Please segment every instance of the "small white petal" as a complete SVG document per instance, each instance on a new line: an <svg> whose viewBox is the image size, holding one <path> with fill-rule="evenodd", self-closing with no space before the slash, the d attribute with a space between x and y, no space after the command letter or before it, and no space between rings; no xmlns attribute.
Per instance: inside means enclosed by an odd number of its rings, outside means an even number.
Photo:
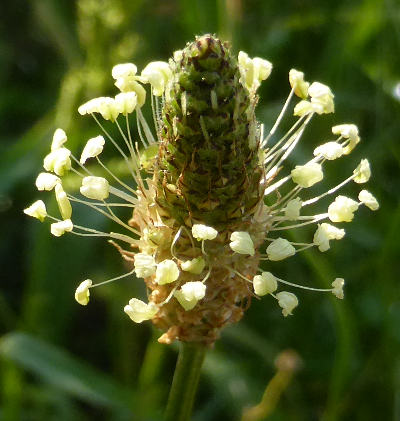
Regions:
<svg viewBox="0 0 400 421"><path fill-rule="evenodd" d="M350 198L341 195L336 197L335 201L329 205L328 209L328 213L329 219L333 222L351 222L354 216L354 212L358 209L358 203Z"/></svg>
<svg viewBox="0 0 400 421"><path fill-rule="evenodd" d="M304 73L296 70L297 69L291 69L289 73L289 81L290 85L294 91L295 94L299 97L303 99L307 99L308 93L309 83L304 81Z"/></svg>
<svg viewBox="0 0 400 421"><path fill-rule="evenodd" d="M115 98L115 105L119 113L120 113L126 116L127 115L133 112L136 107L137 103L137 94L134 92L123 92L121 93L116 95Z"/></svg>
<svg viewBox="0 0 400 421"><path fill-rule="evenodd" d="M333 95L329 87L319 82L313 82L310 86L308 92L308 93L312 98L316 98L325 97L326 95L330 95L333 96Z"/></svg>
<svg viewBox="0 0 400 421"><path fill-rule="evenodd" d="M72 212L72 208L69 200L67 196L60 183L58 183L55 187L55 193L56 199L61 215L64 220L67 220L71 218Z"/></svg>
<svg viewBox="0 0 400 421"><path fill-rule="evenodd" d="M111 120L113 123L119 115L119 113L116 107L114 98L108 97L99 97L91 100L82 105L78 108L78 112L82 115L96 113L100 113L105 120Z"/></svg>
<svg viewBox="0 0 400 421"><path fill-rule="evenodd" d="M192 228L192 233L193 237L199 241L206 240L211 240L215 239L218 234L218 231L211 227L201 224L194 224Z"/></svg>
<svg viewBox="0 0 400 421"><path fill-rule="evenodd" d="M288 240L282 238L278 238L271 242L271 243L266 250L269 260L274 261L279 261L287 258L288 257L292 256L296 253L296 249L292 246Z"/></svg>
<svg viewBox="0 0 400 421"><path fill-rule="evenodd" d="M321 145L316 148L315 147L314 153L313 151L314 156L322 155L325 159L332 160L336 159L342 156L344 152L343 147L338 142L332 141Z"/></svg>
<svg viewBox="0 0 400 421"><path fill-rule="evenodd" d="M123 64L118 64L113 67L112 70L112 76L115 80L120 78L133 77L136 75L137 71L137 66L132 63L121 63Z"/></svg>
<svg viewBox="0 0 400 421"><path fill-rule="evenodd" d="M59 237L65 233L66 232L71 232L73 229L73 225L72 220L68 219L66 220L51 224L51 234L57 237Z"/></svg>
<svg viewBox="0 0 400 421"><path fill-rule="evenodd" d="M272 71L273 65L272 67L272 63L267 60L258 57L254 57L256 58L253 58L253 62L257 79L260 82L267 79L270 75Z"/></svg>
<svg viewBox="0 0 400 421"><path fill-rule="evenodd" d="M137 82L136 78L118 78L115 83L115 85L121 92L126 93L132 92L136 93L137 97L137 107L141 107L144 105L146 97L146 90Z"/></svg>
<svg viewBox="0 0 400 421"><path fill-rule="evenodd" d="M83 104L78 108L78 112L82 115L96 113L100 113L100 109L105 97L98 97L90 100Z"/></svg>
<svg viewBox="0 0 400 421"><path fill-rule="evenodd" d="M308 90L308 94L309 94L311 98L311 102L314 106L314 111L319 114L323 114L330 113L334 112L334 104L333 100L334 96L329 87L321 83L317 82L313 82L310 86Z"/></svg>
<svg viewBox="0 0 400 421"><path fill-rule="evenodd" d="M310 162L301 166L297 166L291 171L291 175L293 182L304 188L308 188L322 180L323 178L322 166L319 163Z"/></svg>
<svg viewBox="0 0 400 421"><path fill-rule="evenodd" d="M206 264L205 260L201 257L198 257L191 260L186 261L181 263L181 269L190 273L198 275L202 273Z"/></svg>
<svg viewBox="0 0 400 421"><path fill-rule="evenodd" d="M186 300L192 300L194 299L198 301L199 300L203 298L204 298L206 290L206 285L203 283L199 281L194 281L196 282L186 282L181 288L182 293L183 293Z"/></svg>
<svg viewBox="0 0 400 421"><path fill-rule="evenodd" d="M346 155L350 153L360 141L359 132L357 126L353 124L343 124L332 127L332 133L338 135L342 136L344 138L349 140L349 142L344 148L343 153Z"/></svg>
<svg viewBox="0 0 400 421"><path fill-rule="evenodd" d="M40 220L42 223L47 215L47 213L46 208L44 203L42 200L38 200L35 202L30 206L22 211L27 215L33 217Z"/></svg>
<svg viewBox="0 0 400 421"><path fill-rule="evenodd" d="M332 133L336 135L339 135L346 139L351 139L355 140L358 138L359 134L358 128L356 125L352 124L340 124L342 125L337 125L332 127Z"/></svg>
<svg viewBox="0 0 400 421"><path fill-rule="evenodd" d="M268 272L262 272L262 274L254 276L253 281L253 286L255 294L259 296L263 296L272 293L276 291L278 287L277 279L272 273Z"/></svg>
<svg viewBox="0 0 400 421"><path fill-rule="evenodd" d="M178 61L182 60L183 56L183 51L181 50L176 50L173 54L174 60L176 62L180 62Z"/></svg>
<svg viewBox="0 0 400 421"><path fill-rule="evenodd" d="M285 317L292 314L293 309L298 306L298 300L296 296L292 293L284 291L281 292L275 295L277 296L279 306L282 308L282 313L284 317Z"/></svg>
<svg viewBox="0 0 400 421"><path fill-rule="evenodd" d="M300 210L302 206L302 202L298 196L297 198L290 200L287 204L285 208L285 217L289 220L296 220L299 218L300 214Z"/></svg>
<svg viewBox="0 0 400 421"><path fill-rule="evenodd" d="M70 170L71 166L71 162L70 158L71 152L67 148L61 147L51 152L45 157L43 163L43 167L47 170L45 171L50 171L55 173L59 176L63 176L66 172Z"/></svg>
<svg viewBox="0 0 400 421"><path fill-rule="evenodd" d="M261 81L267 79L271 73L272 69L272 65L269 61L262 59L258 57L252 59L244 52L240 50L238 57L238 65L241 76L240 82L249 90L253 91L257 90L260 85Z"/></svg>
<svg viewBox="0 0 400 421"><path fill-rule="evenodd" d="M294 108L294 113L292 113L296 116L302 117L302 116L315 112L314 106L312 105L310 101L303 100L296 104L296 105Z"/></svg>
<svg viewBox="0 0 400 421"><path fill-rule="evenodd" d="M67 140L67 136L64 130L57 128L54 133L52 142L51 147L51 151L53 151L62 147L62 146Z"/></svg>
<svg viewBox="0 0 400 421"><path fill-rule="evenodd" d="M50 173L46 173L42 172L38 176L35 183L36 186L39 191L44 191L42 190L50 191L54 188L57 183L61 183L61 182L60 178L55 175Z"/></svg>
<svg viewBox="0 0 400 421"><path fill-rule="evenodd" d="M157 265L155 281L160 285L162 285L174 282L178 279L180 272L178 267L174 261L168 259L161 262Z"/></svg>
<svg viewBox="0 0 400 421"><path fill-rule="evenodd" d="M332 225L327 223L323 223L318 225L318 227L314 235L313 242L316 246L317 245L320 251L323 252L327 251L330 247L329 242L331 240L339 240L343 238L345 234L345 229L339 229Z"/></svg>
<svg viewBox="0 0 400 421"><path fill-rule="evenodd" d="M84 115L89 114L93 112L97 112L97 107L95 106L96 102L97 99L92 99L79 106L78 109L79 114Z"/></svg>
<svg viewBox="0 0 400 421"><path fill-rule="evenodd" d="M333 286L332 292L338 299L342 299L344 298L344 294L343 290L345 281L344 280L343 278L336 278L334 282L332 282L332 288Z"/></svg>
<svg viewBox="0 0 400 421"><path fill-rule="evenodd" d="M82 179L82 186L80 187L80 191L82 195L90 199L98 200L102 200L106 199L109 195L109 184L107 180L102 177L89 176Z"/></svg>
<svg viewBox="0 0 400 421"><path fill-rule="evenodd" d="M90 294L89 289L92 285L92 280L88 279L87 279L81 283L77 288L75 294L75 300L80 304L84 306L88 305Z"/></svg>
<svg viewBox="0 0 400 421"><path fill-rule="evenodd" d="M357 168L353 171L354 176L355 174L354 181L359 184L365 183L370 179L371 173L370 167L369 163L367 159L362 159L360 163Z"/></svg>
<svg viewBox="0 0 400 421"><path fill-rule="evenodd" d="M253 86L254 80L254 66L253 61L249 58L248 54L242 51L240 51L238 55L238 65L241 76L241 80L242 84L250 90Z"/></svg>
<svg viewBox="0 0 400 421"><path fill-rule="evenodd" d="M107 97L103 97L102 100L99 105L99 112L105 120L109 120L113 122L115 121L119 114L114 98Z"/></svg>
<svg viewBox="0 0 400 421"><path fill-rule="evenodd" d="M231 234L230 239L230 248L235 252L241 254L247 254L253 256L255 253L254 244L250 235L248 232L240 231L236 231Z"/></svg>
<svg viewBox="0 0 400 421"><path fill-rule="evenodd" d="M134 259L134 265L136 276L140 278L146 278L154 274L156 270L156 263L153 256L145 253L136 253Z"/></svg>
<svg viewBox="0 0 400 421"><path fill-rule="evenodd" d="M124 307L124 312L136 323L140 323L146 320L150 320L155 316L158 311L158 307L153 303L146 304L146 303L136 298L132 298L129 302L129 304Z"/></svg>
<svg viewBox="0 0 400 421"><path fill-rule="evenodd" d="M205 295L206 289L206 285L199 281L194 282L188 282L183 285L180 290L177 290L174 294L175 297L185 310L188 311L194 308L200 299L201 300Z"/></svg>
<svg viewBox="0 0 400 421"><path fill-rule="evenodd" d="M366 206L373 211L378 210L379 208L379 204L377 200L370 192L366 190L362 190L358 195L358 199Z"/></svg>
<svg viewBox="0 0 400 421"><path fill-rule="evenodd" d="M105 140L103 136L99 135L99 136L89 139L86 144L83 150L80 158L80 162L81 164L85 164L87 159L95 157L99 155L103 151L104 143L105 145Z"/></svg>
<svg viewBox="0 0 400 421"><path fill-rule="evenodd" d="M188 311L194 308L200 299L201 300L205 295L206 289L206 285L199 281L194 282L188 282L183 285L180 290L177 290L174 294L175 297L185 310Z"/></svg>
<svg viewBox="0 0 400 421"><path fill-rule="evenodd" d="M172 72L170 67L168 63L160 61L156 61L148 64L143 70L141 74L144 80L151 84L153 89L153 94L157 96L161 96L164 92L167 85L169 81L172 77Z"/></svg>

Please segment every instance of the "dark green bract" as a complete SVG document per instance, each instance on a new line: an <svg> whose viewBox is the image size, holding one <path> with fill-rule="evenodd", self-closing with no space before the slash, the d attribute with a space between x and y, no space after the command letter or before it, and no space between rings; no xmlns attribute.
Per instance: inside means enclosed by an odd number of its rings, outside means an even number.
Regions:
<svg viewBox="0 0 400 421"><path fill-rule="evenodd" d="M258 164L258 146L255 133L256 123L254 113L256 98L250 98L248 90L241 84L237 60L232 56L229 45L210 35L205 35L188 44L185 49L175 54L175 58L170 62L173 72L173 80L166 94L166 98L162 111L161 144L156 175L157 179L157 201L159 206L165 210L165 217L174 219L180 224L187 223L188 219L206 224L222 230L228 226L234 227L244 221L260 200L260 189L259 184L262 172Z"/></svg>

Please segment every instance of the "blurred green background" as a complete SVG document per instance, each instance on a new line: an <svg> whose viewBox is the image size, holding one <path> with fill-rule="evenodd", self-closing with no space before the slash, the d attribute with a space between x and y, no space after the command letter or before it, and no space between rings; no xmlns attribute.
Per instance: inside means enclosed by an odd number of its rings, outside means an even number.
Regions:
<svg viewBox="0 0 400 421"><path fill-rule="evenodd" d="M115 63L133 61L141 70L149 61L164 60L197 34L211 32L232 41L234 48L273 61L275 71L260 89L259 119L270 128L288 92L287 73L292 66L305 72L307 80L317 80L329 85L335 93L336 114L316 118L291 162L306 161L317 144L329 139L331 125L352 121L360 127L362 142L350 157L327 167L329 183L341 179L364 157L369 157L374 175L367 187L381 202L381 210L373 214L364 208L359 210L353 223L346 225L346 238L324 254L312 251L269 268L283 278L325 287L338 275L347 280L345 301L336 301L332 295L299 292L300 304L293 317L284 320L274 302L267 298L254 302L242 322L223 331L222 338L206 358L193 420L240 420L243 408L257 404L275 371L274 360L283 349L295 349L303 363L267 420L400 420L400 298L399 294L400 182L400 3L396 0L336 1L300 0L289 1L225 0L135 0L16 0L2 4L0 28L0 199L1 225L0 360L1 420L158 420L165 404L178 348L159 345L149 323L134 325L121 310L132 295L144 295L143 285L128 280L93 291L90 305L84 308L76 304L72 296L78 283L86 278L101 280L123 273L123 263L117 252L104 241L72 237L53 238L47 226L22 215L22 209L40 197L33 184L56 127L62 127L69 135L69 147L77 153L89 136L98 133L92 120L78 116L76 107L89 98L114 92L110 71ZM109 230L104 221L79 208L73 218ZM354 197L358 190L353 184L343 191Z"/></svg>

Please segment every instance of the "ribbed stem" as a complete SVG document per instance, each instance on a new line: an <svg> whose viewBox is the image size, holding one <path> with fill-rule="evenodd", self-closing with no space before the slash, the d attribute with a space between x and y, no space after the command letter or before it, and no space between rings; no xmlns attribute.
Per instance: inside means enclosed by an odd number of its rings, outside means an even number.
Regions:
<svg viewBox="0 0 400 421"><path fill-rule="evenodd" d="M196 344L185 342L181 342L178 358L171 387L165 414L164 421L189 421L199 380L202 365L206 351L206 347L200 344Z"/></svg>

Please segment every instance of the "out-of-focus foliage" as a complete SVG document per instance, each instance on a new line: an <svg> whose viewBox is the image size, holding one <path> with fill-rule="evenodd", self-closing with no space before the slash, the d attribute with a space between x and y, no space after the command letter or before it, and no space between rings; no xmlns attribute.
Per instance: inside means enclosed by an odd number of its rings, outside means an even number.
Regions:
<svg viewBox="0 0 400 421"><path fill-rule="evenodd" d="M121 310L131 296L145 293L132 279L94 291L90 305L83 309L73 301L74 288L86 277L101 280L123 272L123 263L116 250L101 241L51 237L46 226L25 217L20 211L38 197L33 183L56 126L67 130L70 148L77 151L96 128L90 119L77 116L77 105L92 97L112 93L111 65L132 60L141 69L148 61L165 59L197 34L212 32L232 41L235 48L274 62L273 74L260 90L259 118L269 128L288 92L287 73L292 66L305 72L308 80L318 80L331 86L336 96L336 114L316 119L292 162L304 161L318 142L329 139L332 124L352 121L359 126L363 143L341 163L341 172L350 172L362 156L370 159L374 175L369 186L382 205L375 215L362 208L347 229L346 238L323 255L313 250L279 265L286 278L324 287L337 275L347 279L346 298L342 303L329 296L310 293L299 294L301 305L292 317L284 320L271 299L256 300L241 323L226 330L214 349L207 355L193 420L240 420L243 407L257 404L275 371L273 360L284 349L293 348L302 359L302 367L282 395L269 420L335 420L400 419L400 298L399 294L400 178L400 9L397 0L332 1L186 0L157 1L91 0L15 0L2 5L0 31L0 142L1 281L0 304L0 377L2 398L0 420L158 420L165 404L175 361L175 348L158 345L149 325L133 325ZM76 216L99 226L105 223L78 209ZM343 175L327 171L330 180L340 180ZM356 193L351 185L345 192ZM278 262L270 268L278 272Z"/></svg>

